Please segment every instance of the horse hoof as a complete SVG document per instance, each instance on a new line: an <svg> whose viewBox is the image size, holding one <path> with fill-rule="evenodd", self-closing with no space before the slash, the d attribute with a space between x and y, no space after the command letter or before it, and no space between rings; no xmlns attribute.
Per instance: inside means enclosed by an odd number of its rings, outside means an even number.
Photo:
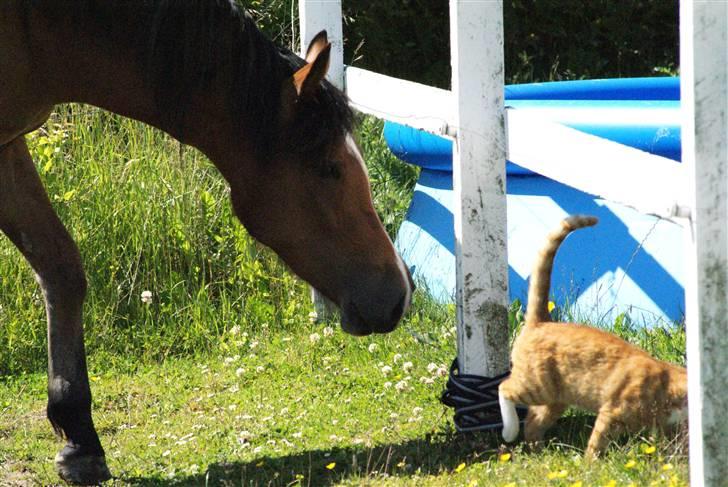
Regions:
<svg viewBox="0 0 728 487"><path fill-rule="evenodd" d="M55 456L55 465L58 473L61 478L70 484L79 485L97 485L102 482L110 479L111 475L106 463L104 455L78 455L73 448L67 446Z"/></svg>

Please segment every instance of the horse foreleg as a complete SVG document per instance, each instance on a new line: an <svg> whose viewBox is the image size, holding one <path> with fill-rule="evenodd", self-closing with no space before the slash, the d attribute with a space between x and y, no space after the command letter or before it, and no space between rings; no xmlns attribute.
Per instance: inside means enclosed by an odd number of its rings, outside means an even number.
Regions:
<svg viewBox="0 0 728 487"><path fill-rule="evenodd" d="M56 455L56 467L62 478L72 483L93 484L111 478L105 460L105 456L91 417L91 396L87 373L82 324L82 307L86 292L86 280L77 247L53 209L39 178L25 142L22 136L0 149L0 228L20 250L34 270L45 299L48 328L48 398L47 415L56 432L67 439L67 445Z"/></svg>

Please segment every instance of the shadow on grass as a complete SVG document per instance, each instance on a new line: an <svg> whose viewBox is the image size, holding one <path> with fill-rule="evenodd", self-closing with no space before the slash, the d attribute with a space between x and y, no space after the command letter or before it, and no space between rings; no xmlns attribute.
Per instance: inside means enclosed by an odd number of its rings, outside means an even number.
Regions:
<svg viewBox="0 0 728 487"><path fill-rule="evenodd" d="M144 486L163 486L172 485L195 486L256 486L260 485L275 486L299 485L306 486L329 486L348 480L374 480L385 476L405 478L416 476L436 475L455 470L463 462L469 463L497 460L499 454L511 448L502 444L499 432L462 434L449 430L402 442L372 447L359 446L335 447L324 450L312 450L276 457L261 457L248 461L223 462L211 464L206 472L173 479L154 477L137 478L129 477L118 479L131 485ZM593 422L593 417L581 415L563 417L553 431L553 436L558 436L559 444L571 445L577 450L583 450Z"/></svg>

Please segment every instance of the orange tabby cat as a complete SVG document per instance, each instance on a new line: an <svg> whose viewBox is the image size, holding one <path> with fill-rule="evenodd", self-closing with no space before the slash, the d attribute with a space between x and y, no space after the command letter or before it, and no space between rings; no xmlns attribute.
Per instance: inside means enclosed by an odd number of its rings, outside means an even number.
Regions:
<svg viewBox="0 0 728 487"><path fill-rule="evenodd" d="M513 344L511 376L499 386L499 402L504 426L501 434L507 443L516 439L519 429L515 403L529 405L524 434L527 442L541 441L546 430L555 423L569 405L598 413L586 452L587 456L596 456L608 444L608 435L623 431L636 431L648 427L670 429L684 422L687 416L687 376L685 368L657 360L642 350L609 333L583 325L551 322L547 306L553 260L559 246L569 233L578 228L595 225L598 219L588 216L572 216L562 221L560 229L551 233L535 264L530 280L528 304L524 328Z"/></svg>

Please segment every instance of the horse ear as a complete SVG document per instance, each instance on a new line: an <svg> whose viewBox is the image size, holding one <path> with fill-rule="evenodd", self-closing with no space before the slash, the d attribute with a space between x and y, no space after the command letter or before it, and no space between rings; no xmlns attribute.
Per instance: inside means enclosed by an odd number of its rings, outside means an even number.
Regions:
<svg viewBox="0 0 728 487"><path fill-rule="evenodd" d="M329 68L331 44L327 42L317 53L313 61L307 64L294 73L293 78L293 84L299 97L305 97L313 95L319 87L321 82L324 78Z"/></svg>
<svg viewBox="0 0 728 487"><path fill-rule="evenodd" d="M308 46L306 54L305 59L307 63L312 63L318 56L323 49L328 45L327 32L325 29L316 34L310 42Z"/></svg>

